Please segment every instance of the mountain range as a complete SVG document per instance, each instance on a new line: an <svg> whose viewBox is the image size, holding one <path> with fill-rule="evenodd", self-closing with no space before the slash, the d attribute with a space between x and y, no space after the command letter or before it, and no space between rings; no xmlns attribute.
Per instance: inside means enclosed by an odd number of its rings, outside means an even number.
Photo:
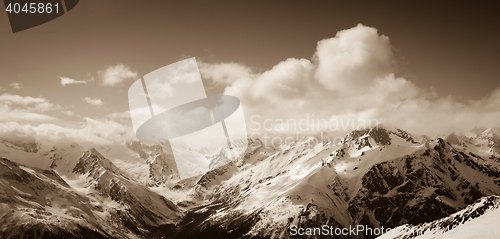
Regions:
<svg viewBox="0 0 500 239"><path fill-rule="evenodd" d="M428 228L434 225L466 225L470 220L499 219L494 214L500 192L500 129L476 128L465 133L457 133L433 138L412 134L396 128L375 127L351 132L339 143L325 142L315 137L307 137L280 145L266 145L261 139L249 139L245 144L233 141L231 151L242 152L242 156L231 160L228 148L221 148L215 155L204 155L211 170L203 175L181 180L169 144L148 144L137 141L131 141L120 145L94 146L71 142L65 143L4 141L0 143L0 222L0 238L290 238L290 227L312 228L321 226L344 227L363 225L373 228ZM360 234L340 237L347 238L374 238L379 235ZM303 238L321 238L321 236L307 235Z"/></svg>

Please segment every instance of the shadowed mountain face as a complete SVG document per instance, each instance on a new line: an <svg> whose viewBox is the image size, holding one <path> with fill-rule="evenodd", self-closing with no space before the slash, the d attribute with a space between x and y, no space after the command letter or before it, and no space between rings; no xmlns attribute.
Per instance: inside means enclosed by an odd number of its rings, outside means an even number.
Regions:
<svg viewBox="0 0 500 239"><path fill-rule="evenodd" d="M416 225L448 217L483 197L500 194L500 168L495 157L484 157L485 149L495 149L497 131L484 129L472 136L454 135L444 139L413 135L399 129L374 128L354 131L338 144L321 142L312 136L291 143L273 147L267 146L257 139L248 141L248 147L243 156L228 163L228 149L222 148L215 155L205 155L211 165L225 164L198 177L182 180L176 175L175 166L167 148L161 145L147 145L137 142L129 142L125 148L142 159L149 178L145 181L138 180L117 164L94 148L84 151L69 175L61 177L54 171L30 168L2 158L0 166L0 185L2 189L0 196L0 218L9 226L0 226L0 237L30 235L36 238L78 237L95 238L290 238L290 226L306 228L327 225L335 227L347 227L361 224L374 228L394 228L401 225ZM343 238L374 238L374 235L360 234ZM56 165L66 165L64 157L59 157ZM56 152L68 152L62 146ZM238 143L233 143L234 150L238 150Z"/></svg>
<svg viewBox="0 0 500 239"><path fill-rule="evenodd" d="M472 155L457 151L442 139L438 139L433 148L427 149L422 153L408 155L398 159L375 165L362 179L363 186L350 203L349 209L350 213L356 220L356 224L391 227L407 223L416 224L434 220L448 215L484 196L500 194L499 178L500 174L498 167Z"/></svg>
<svg viewBox="0 0 500 239"><path fill-rule="evenodd" d="M162 184L170 180L179 178L178 171L176 170L176 166L170 146L165 144L157 145L149 145L136 141L126 142L127 149L128 148L139 155L140 158L145 160L145 161L149 166L149 175L148 186L157 186Z"/></svg>
<svg viewBox="0 0 500 239"><path fill-rule="evenodd" d="M153 231L162 225L169 224L174 224L182 215L177 206L163 196L159 195L143 185L130 179L108 159L101 155L98 151L93 148L85 153L73 170L74 173L86 176L85 183L98 193L101 196L109 198L123 206L123 209L118 211L118 216L123 220L126 227L136 234L141 235L148 235L148 232Z"/></svg>
<svg viewBox="0 0 500 239"><path fill-rule="evenodd" d="M172 230L174 224L181 218L182 214L174 204L162 196L153 192L145 186L127 178L121 171L94 149L85 152L72 172L78 175L82 175L81 180L86 190L82 191L81 188L74 188L53 171L28 168L5 159L0 160L1 214L0 238L70 238L119 238L152 237L160 231L167 232Z"/></svg>
<svg viewBox="0 0 500 239"><path fill-rule="evenodd" d="M100 218L95 216L93 212L104 212L103 207L92 203L91 199L72 190L68 184L53 171L31 169L5 159L0 159L0 225L0 238L7 238L60 238L83 237L94 238L107 238L111 236L101 226L109 224Z"/></svg>

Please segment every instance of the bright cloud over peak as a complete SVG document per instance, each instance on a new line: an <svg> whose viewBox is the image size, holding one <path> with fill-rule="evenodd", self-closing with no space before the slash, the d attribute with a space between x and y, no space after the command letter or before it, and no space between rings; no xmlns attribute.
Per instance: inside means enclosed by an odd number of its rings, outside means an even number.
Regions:
<svg viewBox="0 0 500 239"><path fill-rule="evenodd" d="M236 63L200 64L200 71L203 77L214 83L225 85L225 94L235 95L241 100L248 120L253 115L260 115L259 119L274 122L273 119L304 119L308 115L317 119L348 118L355 120L361 118L365 120L374 119L381 123L398 127L415 133L433 135L470 129L476 126L500 127L500 92L500 88L481 100L462 103L450 96L440 96L431 88L427 89L419 87L407 79L395 75L393 52L389 38L378 33L377 29L359 24L353 28L340 31L333 37L319 41L312 60L290 58L280 62L271 69L262 73L256 73L249 67Z"/></svg>

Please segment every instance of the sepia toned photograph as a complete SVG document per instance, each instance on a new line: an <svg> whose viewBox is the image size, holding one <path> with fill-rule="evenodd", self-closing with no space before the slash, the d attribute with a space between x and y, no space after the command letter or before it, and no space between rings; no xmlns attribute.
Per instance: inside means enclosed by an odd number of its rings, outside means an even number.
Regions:
<svg viewBox="0 0 500 239"><path fill-rule="evenodd" d="M3 0L4 11L0 11L0 239L178 239L281 239L296 238L389 239L500 238L500 1L235 1L41 0L35 1Z"/></svg>

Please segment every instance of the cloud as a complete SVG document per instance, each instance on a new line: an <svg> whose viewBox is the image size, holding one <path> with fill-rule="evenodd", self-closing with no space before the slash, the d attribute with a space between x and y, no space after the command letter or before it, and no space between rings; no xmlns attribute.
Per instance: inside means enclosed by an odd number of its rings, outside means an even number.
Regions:
<svg viewBox="0 0 500 239"><path fill-rule="evenodd" d="M150 84L148 84L149 91L149 95L156 98L173 97L174 95L174 88L170 82L164 81L158 79L154 79Z"/></svg>
<svg viewBox="0 0 500 239"><path fill-rule="evenodd" d="M450 96L440 96L431 88L422 88L407 79L395 75L395 62L389 38L378 33L377 29L360 24L350 29L340 31L333 37L319 41L311 60L290 58L280 62L265 72L256 72L250 67L233 62L212 64L206 63L199 64L202 76L212 84L224 87L224 94L235 95L241 100L249 129L256 128L263 130L264 123L275 131L289 133L295 130L286 127L272 128L287 121L296 122L300 120L311 125L306 131L316 132L323 130L312 126L320 120L342 120L344 124L358 120L366 122L374 120L380 123L404 129L419 134L433 135L467 130L476 126L493 127L500 127L500 87L484 98L476 101L461 102ZM353 130L350 126L346 131Z"/></svg>
<svg viewBox="0 0 500 239"><path fill-rule="evenodd" d="M103 103L101 99L94 99L87 97L86 96L83 100L89 104L96 105L102 105Z"/></svg>
<svg viewBox="0 0 500 239"><path fill-rule="evenodd" d="M4 139L13 142L23 143L24 142L32 142L34 141L38 142L60 144L58 143L76 142L85 147L94 147L97 145L108 145L114 143L111 139L100 137L87 130L87 124L79 128L74 128L62 127L55 124L45 123L37 125L33 125L25 123L13 122L0 122L0 139Z"/></svg>
<svg viewBox="0 0 500 239"><path fill-rule="evenodd" d="M21 89L22 88L22 84L15 82L11 83L10 86L14 89Z"/></svg>
<svg viewBox="0 0 500 239"><path fill-rule="evenodd" d="M27 125L26 124L22 125L17 122L0 122L0 139L4 140L8 140L11 142L31 142L35 139L36 135L36 133L31 126Z"/></svg>
<svg viewBox="0 0 500 239"><path fill-rule="evenodd" d="M72 111L66 110L68 111L62 111L60 112L68 116L73 116L74 114L74 112Z"/></svg>
<svg viewBox="0 0 500 239"><path fill-rule="evenodd" d="M60 84L64 86L72 84L83 84L88 82L85 81L80 81L65 77L58 77L61 79Z"/></svg>
<svg viewBox="0 0 500 239"><path fill-rule="evenodd" d="M22 110L13 110L2 108L0 108L0 114L2 114L2 116L0 120L0 122L45 122L52 121L56 120L56 118L45 114L30 112Z"/></svg>
<svg viewBox="0 0 500 239"><path fill-rule="evenodd" d="M393 73L391 44L388 37L378 34L377 29L364 26L360 24L348 30L339 31L334 38L325 39L318 42L316 54L318 64L316 72L317 79L326 87L331 90L350 91L358 91L368 89L376 79L382 79Z"/></svg>
<svg viewBox="0 0 500 239"><path fill-rule="evenodd" d="M130 67L122 64L116 64L118 65L108 67L104 70L100 71L98 71L98 74L101 80L101 84L105 86L116 86L127 80L136 80L137 76L136 72L132 71Z"/></svg>
<svg viewBox="0 0 500 239"><path fill-rule="evenodd" d="M209 64L202 62L198 62L199 69L201 74L204 79L209 79L216 83L221 84L230 84L234 82L243 78L249 79L255 77L255 75L252 70L252 69L248 67L234 62L224 63Z"/></svg>
<svg viewBox="0 0 500 239"><path fill-rule="evenodd" d="M110 145L118 143L122 145L127 141L135 139L135 135L130 120L130 115L128 111L110 114L102 118L94 118L85 117L83 122L79 123L72 122L63 127L56 124L58 122L24 122L13 119L4 122L4 117L0 117L0 140L4 139L10 142L16 142L21 143L34 141L49 144L55 144L71 142L75 142L86 148L93 147ZM60 111L64 113L72 111Z"/></svg>
<svg viewBox="0 0 500 239"><path fill-rule="evenodd" d="M46 98L36 98L28 96L23 96L5 93L0 96L0 105L11 107L25 107L26 110L41 112L58 110L62 108L60 105L49 102Z"/></svg>
<svg viewBox="0 0 500 239"><path fill-rule="evenodd" d="M1 122L12 121L26 121L37 122L52 121L57 119L53 117L41 112L47 112L59 110L62 108L60 105L51 103L47 99L43 98L36 98L27 96L23 96L5 93L0 96L0 113L2 116L0 119Z"/></svg>
<svg viewBox="0 0 500 239"><path fill-rule="evenodd" d="M5 93L1 95L0 96L0 102L4 104L17 104L22 105L39 104L48 102L46 99L42 98L36 98L28 96L24 97L23 96L6 93Z"/></svg>
<svg viewBox="0 0 500 239"><path fill-rule="evenodd" d="M133 135L133 130L130 126L126 126L116 121L104 118L105 119L94 119L85 117L86 125L82 130L90 134L94 135L98 137L103 138L117 142L123 141L122 137L129 134Z"/></svg>

